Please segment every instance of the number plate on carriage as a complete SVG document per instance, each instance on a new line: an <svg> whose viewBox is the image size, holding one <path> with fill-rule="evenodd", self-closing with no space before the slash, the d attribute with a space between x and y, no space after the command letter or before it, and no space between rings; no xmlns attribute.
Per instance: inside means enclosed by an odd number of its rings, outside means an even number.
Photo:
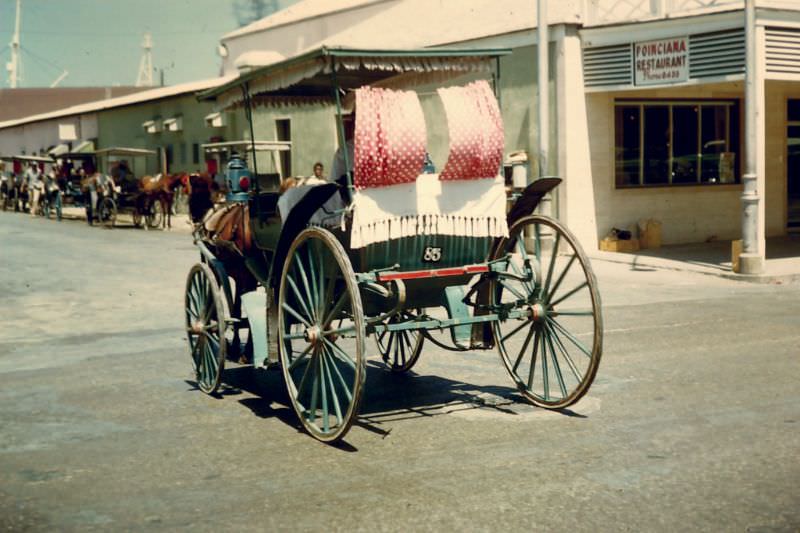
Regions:
<svg viewBox="0 0 800 533"><path fill-rule="evenodd" d="M442 252L442 247L435 247L427 246L424 251L422 261L426 263L436 263L441 260Z"/></svg>

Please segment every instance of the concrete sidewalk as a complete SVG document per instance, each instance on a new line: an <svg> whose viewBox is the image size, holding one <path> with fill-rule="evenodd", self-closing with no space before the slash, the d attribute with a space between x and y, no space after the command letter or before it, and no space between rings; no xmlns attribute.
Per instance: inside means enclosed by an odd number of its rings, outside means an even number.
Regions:
<svg viewBox="0 0 800 533"><path fill-rule="evenodd" d="M587 253L592 260L629 265L633 269L644 268L692 272L737 280L761 283L781 283L800 282L800 234L767 239L765 271L759 275L744 275L733 272L731 262L731 241L723 240L696 244L663 246L658 249L647 249L632 253L626 253L595 251Z"/></svg>

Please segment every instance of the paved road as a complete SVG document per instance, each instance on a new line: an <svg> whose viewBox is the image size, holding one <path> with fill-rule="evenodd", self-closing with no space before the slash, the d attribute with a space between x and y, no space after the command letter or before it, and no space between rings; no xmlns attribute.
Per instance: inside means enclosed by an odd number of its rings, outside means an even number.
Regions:
<svg viewBox="0 0 800 533"><path fill-rule="evenodd" d="M800 520L800 285L755 286L704 276L595 263L605 306L605 354L597 379L588 396L567 412L549 413L520 402L495 352L451 354L427 347L412 376L391 376L375 361L370 362L363 413L341 447L326 446L303 434L287 401L279 371L255 376L246 367L227 372L227 393L215 400L192 386L188 353L182 333L183 280L196 255L187 234L91 228L77 221L53 222L0 212L0 530L65 531L114 530L271 531L275 530L398 531L421 530L600 531L798 531Z"/></svg>

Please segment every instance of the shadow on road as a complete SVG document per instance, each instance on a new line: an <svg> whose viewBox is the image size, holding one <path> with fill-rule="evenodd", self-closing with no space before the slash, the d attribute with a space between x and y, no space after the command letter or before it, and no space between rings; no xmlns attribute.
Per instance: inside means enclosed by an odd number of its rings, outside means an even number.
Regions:
<svg viewBox="0 0 800 533"><path fill-rule="evenodd" d="M515 389L501 386L483 386L432 375L417 374L413 370L402 374L391 373L384 365L374 361L368 361L366 383L360 411L354 424L385 439L391 432L393 423L405 420L428 418L475 410L480 410L501 416L513 417L541 410L526 401ZM253 371L252 367L233 365L225 370L222 386L216 397L222 400L240 395L245 392L252 396L237 400L260 418L275 418L300 432L304 432L289 400L282 374L279 369ZM587 417L568 409L559 409L550 411L569 417L582 418ZM348 451L358 451L347 443L339 443L336 447ZM195 387L195 382L186 382Z"/></svg>

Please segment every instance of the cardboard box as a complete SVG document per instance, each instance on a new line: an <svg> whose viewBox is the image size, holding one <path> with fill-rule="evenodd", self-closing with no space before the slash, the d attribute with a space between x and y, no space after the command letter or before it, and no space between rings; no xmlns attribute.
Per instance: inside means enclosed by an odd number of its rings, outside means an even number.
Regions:
<svg viewBox="0 0 800 533"><path fill-rule="evenodd" d="M640 244L638 239L634 238L627 240L614 240L607 238L605 238L600 241L600 251L621 252L637 252L640 248Z"/></svg>

